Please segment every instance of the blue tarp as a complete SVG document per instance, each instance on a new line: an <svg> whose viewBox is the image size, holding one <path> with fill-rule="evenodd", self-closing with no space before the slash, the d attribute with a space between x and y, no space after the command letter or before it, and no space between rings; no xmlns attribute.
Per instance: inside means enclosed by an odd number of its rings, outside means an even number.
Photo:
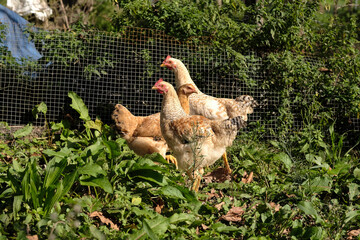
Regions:
<svg viewBox="0 0 360 240"><path fill-rule="evenodd" d="M33 60L35 61L42 57L35 47L35 44L28 39L29 35L25 32L29 26L29 22L16 13L7 8L0 4L0 19L1 23L6 25L6 28L4 29L6 38L0 41L0 46L6 46L10 52L11 52L12 56L16 58L18 63L21 63L21 59ZM35 28L32 29L36 30Z"/></svg>

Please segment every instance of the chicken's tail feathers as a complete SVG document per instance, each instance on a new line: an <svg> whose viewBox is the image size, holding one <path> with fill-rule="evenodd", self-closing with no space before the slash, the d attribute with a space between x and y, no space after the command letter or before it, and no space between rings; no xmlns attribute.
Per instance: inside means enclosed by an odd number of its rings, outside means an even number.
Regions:
<svg viewBox="0 0 360 240"><path fill-rule="evenodd" d="M247 124L246 125L246 121L245 121L242 116L239 116L229 119L230 123L234 126L236 126L237 129L245 128Z"/></svg>
<svg viewBox="0 0 360 240"><path fill-rule="evenodd" d="M116 105L112 114L112 119L116 122L118 122L120 118L121 119L123 118L123 114L125 117L125 115L130 117L131 118L135 118L135 117L127 108L120 104L116 104Z"/></svg>
<svg viewBox="0 0 360 240"><path fill-rule="evenodd" d="M226 129L232 131L236 131L242 128L246 127L246 122L241 115L236 117L224 120L222 120L221 128Z"/></svg>
<svg viewBox="0 0 360 240"><path fill-rule="evenodd" d="M245 106L253 108L257 107L259 104L257 102L252 96L248 95L243 95L239 96L234 100L244 105Z"/></svg>

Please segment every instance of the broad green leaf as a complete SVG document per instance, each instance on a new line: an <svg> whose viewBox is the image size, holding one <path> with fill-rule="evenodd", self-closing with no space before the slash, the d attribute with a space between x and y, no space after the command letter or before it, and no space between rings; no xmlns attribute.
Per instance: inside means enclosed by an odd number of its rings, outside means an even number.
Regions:
<svg viewBox="0 0 360 240"><path fill-rule="evenodd" d="M300 209L306 214L314 216L318 215L317 211L316 211L311 202L306 201L302 201L298 203L298 205L299 209Z"/></svg>
<svg viewBox="0 0 360 240"><path fill-rule="evenodd" d="M317 177L311 180L310 181L310 188L311 192L319 193L324 191L329 192L330 192L332 183L332 180L327 177L323 176L325 177Z"/></svg>
<svg viewBox="0 0 360 240"><path fill-rule="evenodd" d="M29 224L31 222L32 218L32 214L28 214L26 217L26 219L22 222L25 224Z"/></svg>
<svg viewBox="0 0 360 240"><path fill-rule="evenodd" d="M82 99L75 93L71 91L68 94L68 95L72 100L72 104L69 105L80 114L80 119L84 120L85 121L90 121L91 119L89 115L88 109Z"/></svg>
<svg viewBox="0 0 360 240"><path fill-rule="evenodd" d="M312 203L308 201L302 201L298 203L297 207L305 213L305 214L310 215L316 218L316 222L324 222L318 214Z"/></svg>
<svg viewBox="0 0 360 240"><path fill-rule="evenodd" d="M323 229L320 227L307 227L305 230L304 236L302 236L306 239L315 240L320 240L324 239L322 235L323 235Z"/></svg>
<svg viewBox="0 0 360 240"><path fill-rule="evenodd" d="M189 203L197 204L200 203L195 194L194 191L188 190L190 189L185 187L178 185L173 186L175 187L180 191L187 201Z"/></svg>
<svg viewBox="0 0 360 240"><path fill-rule="evenodd" d="M10 181L10 183L9 184L15 193L20 193L22 191L21 186L21 182L18 181L16 177L13 177L17 174L11 169L8 169L7 173L7 177Z"/></svg>
<svg viewBox="0 0 360 240"><path fill-rule="evenodd" d="M169 226L169 219L160 215L155 218L150 220L147 220L146 226L142 225L144 226L139 230L130 235L129 239L131 240L140 239L146 236L153 237L155 238L153 239L157 239L157 236L160 236L164 234L167 230ZM144 220L143 223L144 225ZM151 231L148 230L150 229Z"/></svg>
<svg viewBox="0 0 360 240"><path fill-rule="evenodd" d="M176 224L182 222L188 222L192 223L196 218L193 214L189 213L190 214L186 213L177 213L173 214L169 219L169 222L172 224Z"/></svg>
<svg viewBox="0 0 360 240"><path fill-rule="evenodd" d="M14 159L12 163L12 166L15 171L19 173L23 172L24 170L25 172L25 168L22 167L20 163L19 163L17 159Z"/></svg>
<svg viewBox="0 0 360 240"><path fill-rule="evenodd" d="M64 123L63 119L60 123L57 123L51 122L51 128L53 131L57 131L62 129L65 128L63 121Z"/></svg>
<svg viewBox="0 0 360 240"><path fill-rule="evenodd" d="M324 162L322 157L320 156L309 153L310 154L306 154L305 157L307 161L314 163L319 166L323 165Z"/></svg>
<svg viewBox="0 0 360 240"><path fill-rule="evenodd" d="M150 182L155 183L161 186L163 186L167 184L167 182L162 174L158 172L151 169L141 169L143 170L132 171L131 173L132 177L137 177L146 180Z"/></svg>
<svg viewBox="0 0 360 240"><path fill-rule="evenodd" d="M353 198L359 196L360 192L359 189L359 185L355 183L350 183L349 185L348 183L349 193L349 200L351 201L355 199Z"/></svg>
<svg viewBox="0 0 360 240"><path fill-rule="evenodd" d="M175 187L168 185L163 187L162 187L160 191L161 191L161 193L167 197L178 199L185 199L184 196L180 190Z"/></svg>
<svg viewBox="0 0 360 240"><path fill-rule="evenodd" d="M341 162L337 164L336 164L334 168L328 172L331 175L339 175L346 174L350 171L348 170L352 167L346 162Z"/></svg>
<svg viewBox="0 0 360 240"><path fill-rule="evenodd" d="M28 124L29 125L27 125L24 127L20 129L13 133L14 138L21 138L27 136L32 132L33 128L32 126Z"/></svg>
<svg viewBox="0 0 360 240"><path fill-rule="evenodd" d="M31 200L32 200L34 208L37 209L39 206L40 208L40 201L43 199L39 199L39 195L41 188L41 177L37 169L38 165L36 161L33 161L31 165L30 166L30 189Z"/></svg>
<svg viewBox="0 0 360 240"><path fill-rule="evenodd" d="M104 140L103 145L104 143L105 148L104 148L107 153L109 154L109 158L112 159L119 157L121 154L121 150L117 142L113 141L108 141Z"/></svg>
<svg viewBox="0 0 360 240"><path fill-rule="evenodd" d="M102 167L97 164L93 163L89 163L78 169L79 174L86 174L95 177L99 175L106 175L106 171L103 170Z"/></svg>
<svg viewBox="0 0 360 240"><path fill-rule="evenodd" d="M10 128L7 122L1 121L0 122L0 128L4 128L8 130L10 130Z"/></svg>
<svg viewBox="0 0 360 240"><path fill-rule="evenodd" d="M54 151L50 149L46 149L42 152L45 154L49 156L61 158L60 159L67 157L71 154L71 151L67 148L63 148L59 151Z"/></svg>
<svg viewBox="0 0 360 240"><path fill-rule="evenodd" d="M106 176L96 177L87 177L83 176L81 177L80 178L80 182L82 185L98 187L102 188L105 192L112 193L113 193L112 185L110 183L107 177Z"/></svg>
<svg viewBox="0 0 360 240"><path fill-rule="evenodd" d="M66 195L73 185L76 179L77 179L78 173L77 169L74 170L76 171L74 171L70 174L68 174L64 177L63 182L64 187L63 189L62 196Z"/></svg>
<svg viewBox="0 0 360 240"><path fill-rule="evenodd" d="M13 213L14 219L17 219L17 215L21 208L22 201L23 199L23 195L17 195L19 196L14 196L13 205Z"/></svg>
<svg viewBox="0 0 360 240"><path fill-rule="evenodd" d="M29 167L27 167L24 174L21 182L22 192L24 196L25 201L26 201L30 200L31 196L30 191L31 193L30 184L30 174Z"/></svg>
<svg viewBox="0 0 360 240"><path fill-rule="evenodd" d="M309 148L310 147L308 143L306 143L302 148L300 151L300 152L305 153Z"/></svg>
<svg viewBox="0 0 360 240"><path fill-rule="evenodd" d="M147 157L146 158L150 159L154 162L156 162L165 164L169 163L158 153L154 153L150 155L145 156Z"/></svg>
<svg viewBox="0 0 360 240"><path fill-rule="evenodd" d="M359 180L360 180L360 169L359 168L355 168L353 173L355 178Z"/></svg>
<svg viewBox="0 0 360 240"><path fill-rule="evenodd" d="M64 158L58 162L55 161L55 158L50 161L49 162L46 168L45 178L44 182L44 186L45 190L52 184L58 181L63 172L67 165L67 160Z"/></svg>
<svg viewBox="0 0 360 240"><path fill-rule="evenodd" d="M5 198L11 197L14 192L12 188L8 188L4 190L0 195L0 199Z"/></svg>
<svg viewBox="0 0 360 240"><path fill-rule="evenodd" d="M63 193L64 185L63 187L63 182L61 179L56 186L56 187L51 189L51 191L48 191L47 194L44 204L44 215L47 215L51 210L55 204L55 203L61 199Z"/></svg>
<svg viewBox="0 0 360 240"><path fill-rule="evenodd" d="M228 232L239 231L239 228L238 228L234 226L229 226L224 224L220 222L218 222L216 223L212 225L211 224L211 229L215 230L217 232Z"/></svg>
<svg viewBox="0 0 360 240"><path fill-rule="evenodd" d="M90 228L89 228L92 235L95 239L101 240L105 240L106 238L106 237L98 228L93 225L90 225Z"/></svg>
<svg viewBox="0 0 360 240"><path fill-rule="evenodd" d="M345 224L349 222L354 218L360 215L360 211L358 210L356 211L351 211L346 213L346 217L344 222Z"/></svg>
<svg viewBox="0 0 360 240"><path fill-rule="evenodd" d="M104 145L103 145L101 140L98 140L93 144L84 149L81 154L81 157L88 157L95 158L95 154L96 155L101 151L104 149Z"/></svg>
<svg viewBox="0 0 360 240"><path fill-rule="evenodd" d="M44 114L45 116L47 112L47 105L43 102L41 102L41 103L37 105L32 109L32 113L36 120L37 118L38 120L38 113L40 113L40 112Z"/></svg>
<svg viewBox="0 0 360 240"><path fill-rule="evenodd" d="M284 163L285 166L288 171L290 171L293 165L292 161L288 155L286 153L283 152L276 154L274 157L275 160L279 160Z"/></svg>
<svg viewBox="0 0 360 240"><path fill-rule="evenodd" d="M98 130L100 133L102 130L102 122L100 120L96 119L95 122L91 120L87 121L86 122L84 125L86 128Z"/></svg>
<svg viewBox="0 0 360 240"><path fill-rule="evenodd" d="M143 228L146 233L152 240L156 240L159 239L152 230L152 229L149 225L145 219L143 222Z"/></svg>

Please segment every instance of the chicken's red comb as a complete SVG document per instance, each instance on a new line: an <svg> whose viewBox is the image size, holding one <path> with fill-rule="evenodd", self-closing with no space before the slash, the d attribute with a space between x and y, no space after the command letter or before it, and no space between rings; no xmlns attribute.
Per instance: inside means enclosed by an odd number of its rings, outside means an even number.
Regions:
<svg viewBox="0 0 360 240"><path fill-rule="evenodd" d="M155 84L154 86L156 86L160 84L162 81L163 83L163 79L161 77Z"/></svg>
<svg viewBox="0 0 360 240"><path fill-rule="evenodd" d="M169 54L164 61L164 62L168 61L171 57Z"/></svg>

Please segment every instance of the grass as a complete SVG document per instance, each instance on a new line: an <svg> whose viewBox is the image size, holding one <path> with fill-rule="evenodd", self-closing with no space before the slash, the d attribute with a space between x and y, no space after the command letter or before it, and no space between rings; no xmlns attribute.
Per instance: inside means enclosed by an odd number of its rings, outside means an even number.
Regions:
<svg viewBox="0 0 360 240"><path fill-rule="evenodd" d="M356 148L348 150L343 146L344 136L338 136L332 127L323 132L309 125L299 134L286 141L280 140L265 141L251 133L242 133L228 151L233 172L231 180L219 181L209 175L197 194L189 190L191 182L158 154L142 157L136 156L121 138L117 136L111 127L90 119L86 107L76 94L69 93L73 108L79 112L79 118L83 123L82 130L71 129L65 121L58 123L47 123L48 130L45 137L29 139L33 127L29 125L13 133L3 134L0 143L0 210L0 239L81 239L279 239L358 239L360 230L360 165ZM39 105L35 114L46 114L46 107ZM221 161L205 171L208 173L217 170Z"/></svg>

